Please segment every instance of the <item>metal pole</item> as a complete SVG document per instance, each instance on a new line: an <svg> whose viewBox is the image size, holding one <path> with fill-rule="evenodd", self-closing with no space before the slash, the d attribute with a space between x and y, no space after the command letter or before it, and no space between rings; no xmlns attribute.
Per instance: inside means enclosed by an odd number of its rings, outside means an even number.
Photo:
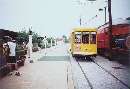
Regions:
<svg viewBox="0 0 130 89"><path fill-rule="evenodd" d="M111 61L112 57L112 20L111 7L111 0L108 0L108 7L109 19L109 53L110 51L109 58Z"/></svg>
<svg viewBox="0 0 130 89"><path fill-rule="evenodd" d="M82 25L82 21L80 16L80 27Z"/></svg>
<svg viewBox="0 0 130 89"><path fill-rule="evenodd" d="M52 46L52 37L51 39L51 48Z"/></svg>
<svg viewBox="0 0 130 89"><path fill-rule="evenodd" d="M45 47L45 56L46 54L47 42L46 35L44 39Z"/></svg>
<svg viewBox="0 0 130 89"><path fill-rule="evenodd" d="M29 30L29 41L28 45L29 49L29 57L31 57L32 51L32 32L30 27Z"/></svg>
<svg viewBox="0 0 130 89"><path fill-rule="evenodd" d="M105 11L105 24L106 22L106 7L104 7Z"/></svg>
<svg viewBox="0 0 130 89"><path fill-rule="evenodd" d="M55 47L57 44L57 40L55 38Z"/></svg>
<svg viewBox="0 0 130 89"><path fill-rule="evenodd" d="M29 47L30 51L30 57L32 53L32 35L29 35L29 45L30 49Z"/></svg>

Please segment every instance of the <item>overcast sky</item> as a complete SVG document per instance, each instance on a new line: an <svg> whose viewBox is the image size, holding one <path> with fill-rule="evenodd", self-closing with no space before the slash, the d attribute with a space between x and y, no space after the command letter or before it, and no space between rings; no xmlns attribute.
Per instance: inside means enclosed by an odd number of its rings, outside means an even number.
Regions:
<svg viewBox="0 0 130 89"><path fill-rule="evenodd" d="M0 28L7 29L15 31L25 30L24 29L28 30L29 27L32 26L32 30L36 32L42 36L46 35L49 36L56 36L54 37L65 35L63 34L68 35L72 28L80 26L79 25L79 19L82 18L82 26L87 27L96 27L101 25L104 24L104 11L100 12L97 10L100 8L105 8L103 7L107 5L107 1L106 4L104 1L106 0L98 0L95 2L85 2L88 0L0 0L0 13L1 11L0 18ZM130 17L130 0L112 0L112 15L113 19L121 18L125 18ZM96 19L95 16L95 15L97 15Z"/></svg>

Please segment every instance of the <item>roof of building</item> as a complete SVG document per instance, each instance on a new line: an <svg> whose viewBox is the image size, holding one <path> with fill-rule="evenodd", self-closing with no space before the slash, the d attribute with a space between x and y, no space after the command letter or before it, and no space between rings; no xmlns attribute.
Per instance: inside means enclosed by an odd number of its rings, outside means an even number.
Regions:
<svg viewBox="0 0 130 89"><path fill-rule="evenodd" d="M0 29L0 37L8 36L12 38L16 38L18 35L18 33L16 32L3 29Z"/></svg>

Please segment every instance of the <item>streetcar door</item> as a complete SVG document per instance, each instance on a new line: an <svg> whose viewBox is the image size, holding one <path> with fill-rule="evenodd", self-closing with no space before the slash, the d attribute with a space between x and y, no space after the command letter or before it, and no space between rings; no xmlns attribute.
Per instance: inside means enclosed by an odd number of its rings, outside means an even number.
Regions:
<svg viewBox="0 0 130 89"><path fill-rule="evenodd" d="M82 33L82 44L81 48L82 52L88 52L89 46L88 48L89 44L89 36L90 32L84 31Z"/></svg>
<svg viewBox="0 0 130 89"><path fill-rule="evenodd" d="M96 32L90 32L90 41L89 50L90 52L94 52L97 53L97 41L95 40L97 40L96 36Z"/></svg>

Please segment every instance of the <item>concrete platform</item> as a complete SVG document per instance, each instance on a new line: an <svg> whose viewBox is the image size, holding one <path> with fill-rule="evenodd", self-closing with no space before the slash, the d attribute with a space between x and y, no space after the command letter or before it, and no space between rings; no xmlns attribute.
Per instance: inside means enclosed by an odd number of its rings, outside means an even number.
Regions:
<svg viewBox="0 0 130 89"><path fill-rule="evenodd" d="M9 75L5 77L0 80L0 89L74 89L72 77L72 75L70 63L69 61L36 61L44 55L44 50L42 50L40 51L32 54L32 55L31 59L26 59L25 66L21 67L19 70L21 74L20 76L17 76L14 74L15 72L11 75ZM29 63L29 60L30 60L33 59L34 61L34 63Z"/></svg>

